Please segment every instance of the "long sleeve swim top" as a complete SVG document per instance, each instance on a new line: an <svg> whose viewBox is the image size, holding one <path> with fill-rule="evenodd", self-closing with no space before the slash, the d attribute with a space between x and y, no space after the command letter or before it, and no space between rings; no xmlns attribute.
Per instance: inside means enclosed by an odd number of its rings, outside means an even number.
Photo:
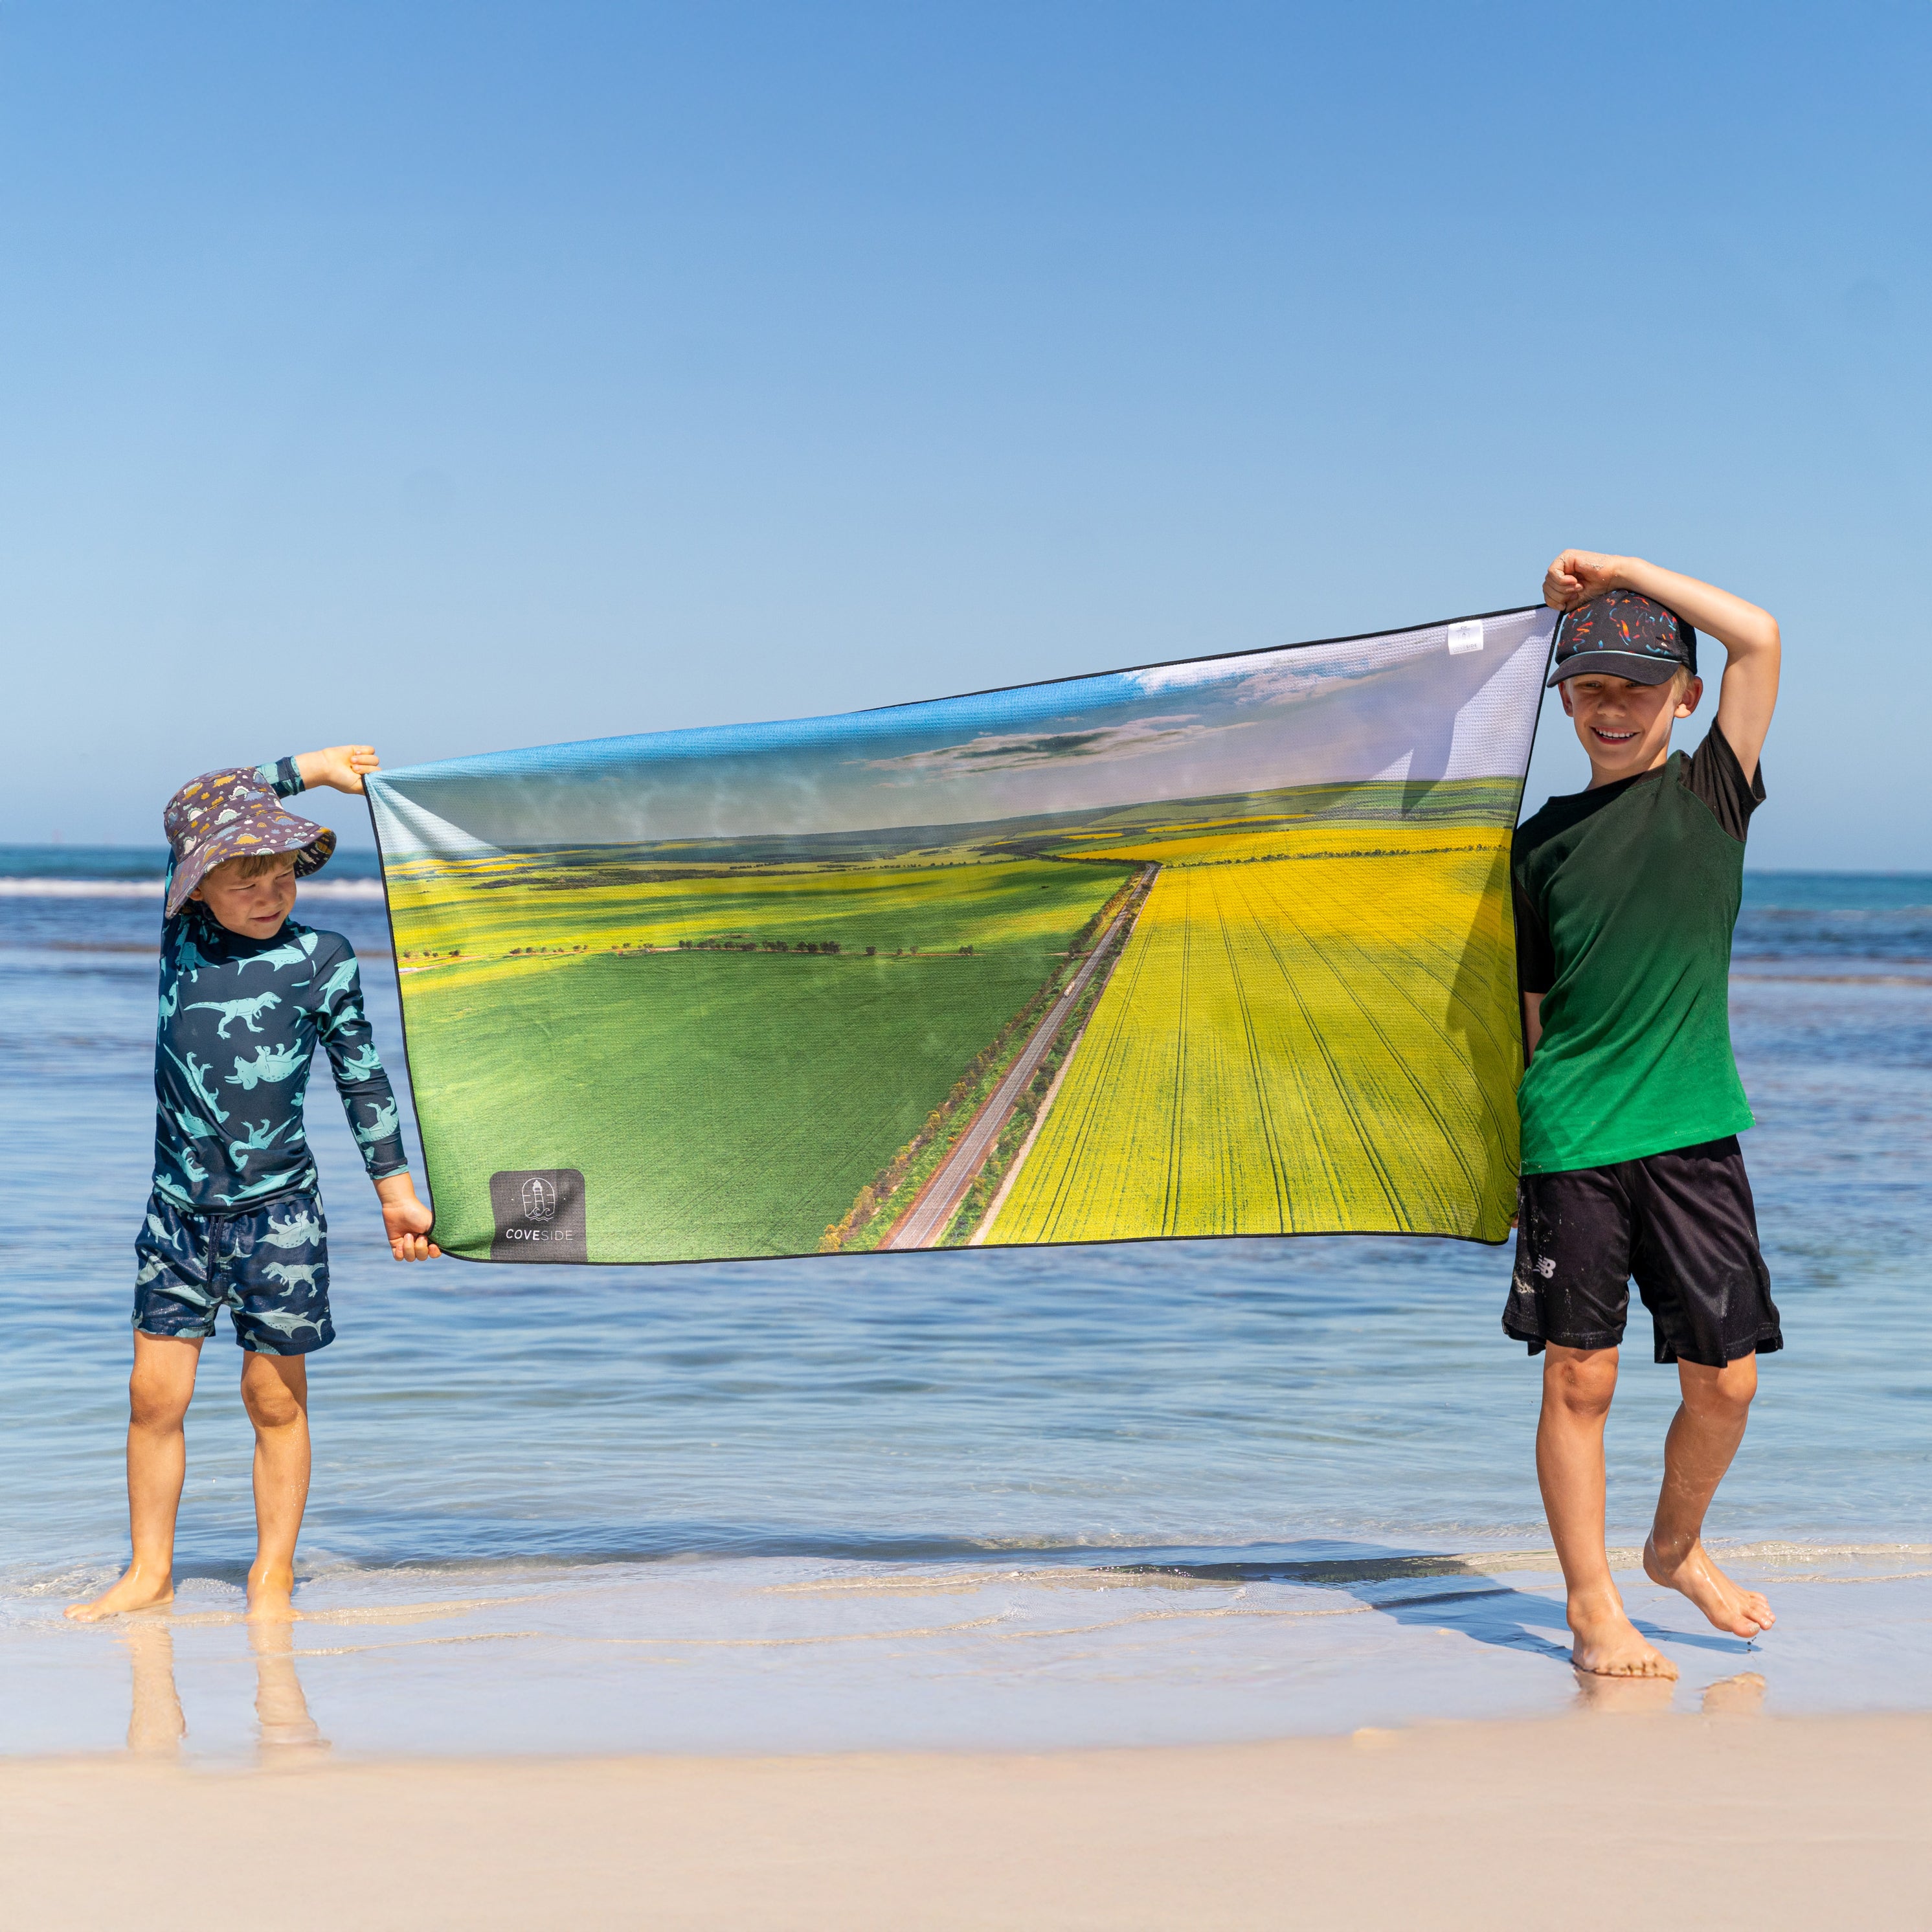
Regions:
<svg viewBox="0 0 1932 1932"><path fill-rule="evenodd" d="M303 1104L313 1054L318 1043L325 1049L351 1128L372 1180L407 1172L395 1100L364 1013L357 958L346 938L288 920L273 937L259 940L223 928L203 904L189 899L163 927L154 1080L157 1112L154 1187L181 1208L208 1214L232 1212L316 1186L317 1176L304 1131ZM259 770L284 797L304 788L291 758Z"/></svg>

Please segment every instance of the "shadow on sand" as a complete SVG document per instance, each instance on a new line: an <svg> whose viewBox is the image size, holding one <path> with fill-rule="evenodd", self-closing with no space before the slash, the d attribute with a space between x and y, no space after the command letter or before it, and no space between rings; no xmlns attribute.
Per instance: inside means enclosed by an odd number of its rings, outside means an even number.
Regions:
<svg viewBox="0 0 1932 1932"><path fill-rule="evenodd" d="M1403 1625L1450 1629L1483 1643L1540 1655L1568 1666L1570 1664L1570 1636L1561 1599L1498 1582L1496 1571L1520 1566L1520 1558L1482 1559L1354 1544L1346 1556L1333 1553L1332 1546L1290 1544L1282 1557L1268 1561L1145 1562L1114 1567L1122 1574L1172 1576L1198 1582L1282 1583L1340 1590ZM1753 1648L1743 1640L1713 1632L1679 1630L1636 1616L1631 1621L1646 1638L1738 1657ZM1292 1553L1300 1547L1311 1550L1306 1558Z"/></svg>

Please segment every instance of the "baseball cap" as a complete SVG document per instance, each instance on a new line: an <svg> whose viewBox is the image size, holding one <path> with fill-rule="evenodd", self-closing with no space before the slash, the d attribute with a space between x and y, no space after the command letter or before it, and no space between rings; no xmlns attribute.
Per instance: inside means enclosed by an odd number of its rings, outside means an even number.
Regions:
<svg viewBox="0 0 1932 1932"><path fill-rule="evenodd" d="M1648 686L1666 682L1682 668L1696 674L1696 632L1667 607L1633 591L1615 589L1566 614L1558 626L1553 668L1546 688L1573 676L1589 674L1610 675Z"/></svg>

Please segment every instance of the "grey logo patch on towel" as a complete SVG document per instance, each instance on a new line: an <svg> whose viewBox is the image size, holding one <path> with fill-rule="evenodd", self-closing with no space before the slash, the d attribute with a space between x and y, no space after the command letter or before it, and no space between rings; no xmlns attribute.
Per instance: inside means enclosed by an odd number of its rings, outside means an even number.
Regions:
<svg viewBox="0 0 1932 1932"><path fill-rule="evenodd" d="M490 1260L548 1263L583 1262L587 1258L584 1178L578 1170L508 1170L491 1174L490 1184L494 1226Z"/></svg>

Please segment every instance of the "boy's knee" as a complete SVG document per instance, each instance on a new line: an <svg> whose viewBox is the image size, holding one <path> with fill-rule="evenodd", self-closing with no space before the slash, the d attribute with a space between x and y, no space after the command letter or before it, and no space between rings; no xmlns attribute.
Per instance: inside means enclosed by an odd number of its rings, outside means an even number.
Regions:
<svg viewBox="0 0 1932 1932"><path fill-rule="evenodd" d="M1754 1354L1726 1364L1720 1369L1694 1364L1680 1364L1680 1384L1684 1406L1696 1414L1717 1418L1740 1417L1748 1409L1757 1388L1756 1359Z"/></svg>
<svg viewBox="0 0 1932 1932"><path fill-rule="evenodd" d="M296 1392L280 1377L272 1373L244 1373L242 1390L244 1406L252 1423L259 1429L284 1428L300 1419L304 1407Z"/></svg>
<svg viewBox="0 0 1932 1932"><path fill-rule="evenodd" d="M192 1382L184 1389L178 1376L137 1366L129 1378L130 1420L136 1427L145 1430L166 1430L179 1426L183 1421L192 1395Z"/></svg>
<svg viewBox="0 0 1932 1932"><path fill-rule="evenodd" d="M1610 1407L1617 1380L1618 1358L1616 1349L1577 1350L1552 1348L1547 1352L1544 1371L1544 1396L1565 1411L1581 1417L1601 1417Z"/></svg>

